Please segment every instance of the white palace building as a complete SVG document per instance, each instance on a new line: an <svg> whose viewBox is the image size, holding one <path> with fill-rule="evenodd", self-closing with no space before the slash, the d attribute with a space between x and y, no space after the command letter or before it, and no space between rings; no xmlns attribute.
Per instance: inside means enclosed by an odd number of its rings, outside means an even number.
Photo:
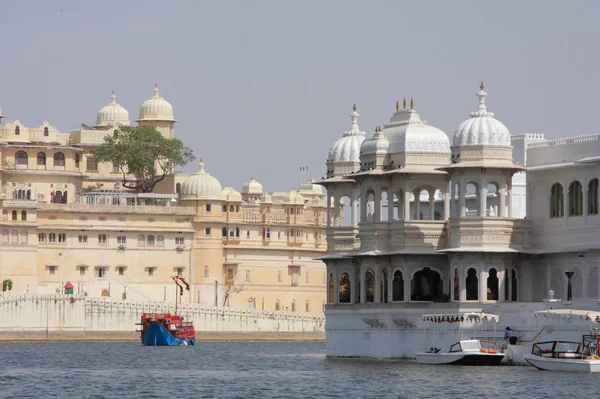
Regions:
<svg viewBox="0 0 600 399"><path fill-rule="evenodd" d="M359 128L356 106L351 114L352 126L332 147L327 160L327 175L319 183L328 190L327 254L321 258L327 267L327 300L326 313L327 355L334 357L412 357L424 347L422 313L447 313L482 311L499 314L501 325L484 330L482 334L502 340L505 326L511 326L525 342L534 338L538 328L530 312L551 307L598 308L600 300L598 264L600 257L599 222L600 133L550 140L538 133L512 134L486 107L486 92L481 84L476 110L456 128L451 141L444 131L423 122L411 104L398 105L390 120L368 137ZM450 325L449 334L458 337L457 325ZM567 326L565 334L577 334L577 327ZM444 342L443 331L437 342Z"/></svg>

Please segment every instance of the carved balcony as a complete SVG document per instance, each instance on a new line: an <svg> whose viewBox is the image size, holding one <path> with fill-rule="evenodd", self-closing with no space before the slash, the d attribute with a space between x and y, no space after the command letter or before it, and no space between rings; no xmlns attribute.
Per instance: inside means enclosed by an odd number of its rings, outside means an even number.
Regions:
<svg viewBox="0 0 600 399"><path fill-rule="evenodd" d="M356 250L360 248L360 241L358 237L358 228L349 226L347 227L327 227L327 253L342 252L348 252Z"/></svg>

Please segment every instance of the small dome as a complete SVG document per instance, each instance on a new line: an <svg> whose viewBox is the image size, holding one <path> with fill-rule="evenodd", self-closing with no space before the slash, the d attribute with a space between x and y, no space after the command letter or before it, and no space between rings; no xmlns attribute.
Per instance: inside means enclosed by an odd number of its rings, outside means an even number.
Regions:
<svg viewBox="0 0 600 399"><path fill-rule="evenodd" d="M242 195L236 190L232 187L230 186L226 186L222 191L222 196L224 200L231 202L241 202L242 200Z"/></svg>
<svg viewBox="0 0 600 399"><path fill-rule="evenodd" d="M382 132L389 141L390 144L388 152L391 154L424 152L431 153L450 153L448 136L441 130L435 127L428 125L426 121L422 121L419 116L413 108L413 103L411 98L410 109L400 109L393 115L388 123L384 125Z"/></svg>
<svg viewBox="0 0 600 399"><path fill-rule="evenodd" d="M248 182L243 185L242 190L242 194L254 194L258 195L263 193L263 186L257 181L252 177L251 178Z"/></svg>
<svg viewBox="0 0 600 399"><path fill-rule="evenodd" d="M161 97L159 95L159 90L157 85L154 86L154 95L144 102L140 107L138 121L168 121L175 122L172 105Z"/></svg>
<svg viewBox="0 0 600 399"><path fill-rule="evenodd" d="M487 145L496 146L511 146L511 139L510 134L505 125L493 117L493 113L487 111L485 101L487 94L484 90L483 82L480 87L480 91L476 94L479 98L479 105L477 111L470 113L470 118L461 123L457 128L453 136L453 146Z"/></svg>
<svg viewBox="0 0 600 399"><path fill-rule="evenodd" d="M387 139L381 131L381 128L378 126L375 131L374 135L369 139L362 142L361 148L362 156L371 155L375 154L378 155L384 155L387 153L390 146L389 140Z"/></svg>
<svg viewBox="0 0 600 399"><path fill-rule="evenodd" d="M356 112L356 105L353 106L353 111L350 115L352 123L349 131L344 132L342 137L336 141L329 152L328 158L327 162L360 162L360 155L361 145L365 138L365 133L360 130L357 121L360 114Z"/></svg>
<svg viewBox="0 0 600 399"><path fill-rule="evenodd" d="M222 188L220 182L205 171L203 161L201 158L198 172L188 178L182 183L181 190L181 199L186 200L204 200L208 199L217 200L222 200Z"/></svg>
<svg viewBox="0 0 600 399"><path fill-rule="evenodd" d="M127 110L116 102L116 96L113 90L110 100L109 104L102 107L98 112L95 126L98 127L113 125L111 126L124 125L126 126L130 125L129 118L129 114Z"/></svg>

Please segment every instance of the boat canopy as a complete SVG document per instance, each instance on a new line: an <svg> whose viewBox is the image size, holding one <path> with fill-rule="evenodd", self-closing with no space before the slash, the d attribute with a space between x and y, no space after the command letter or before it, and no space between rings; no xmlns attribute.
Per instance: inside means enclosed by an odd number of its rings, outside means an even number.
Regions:
<svg viewBox="0 0 600 399"><path fill-rule="evenodd" d="M587 310L567 309L548 309L550 310L534 311L532 312L535 318L544 318L555 319L564 318L568 320L574 317L582 319L587 321L591 321L596 323L600 323L600 312L598 311Z"/></svg>
<svg viewBox="0 0 600 399"><path fill-rule="evenodd" d="M446 322L450 323L459 322L465 322L476 323L494 321L492 322L499 323L499 317L498 315L480 312L465 312L463 313L440 313L422 314L422 321L427 321L441 323Z"/></svg>

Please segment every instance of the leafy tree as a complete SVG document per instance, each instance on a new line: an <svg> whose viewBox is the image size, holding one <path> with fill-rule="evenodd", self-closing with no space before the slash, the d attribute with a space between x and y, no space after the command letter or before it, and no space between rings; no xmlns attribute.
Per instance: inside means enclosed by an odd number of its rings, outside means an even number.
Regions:
<svg viewBox="0 0 600 399"><path fill-rule="evenodd" d="M99 162L110 162L118 166L123 176L122 186L127 188L134 189L138 192L147 193L153 191L154 187L168 175L172 173L175 166L182 166L195 159L192 150L177 139L165 139L156 128L149 126L122 126L115 134L106 136L102 145L93 150L93 154ZM133 175L137 181L127 181L127 175Z"/></svg>
<svg viewBox="0 0 600 399"><path fill-rule="evenodd" d="M11 291L13 287L13 283L11 279L5 279L3 282L2 286L2 290L5 291Z"/></svg>

